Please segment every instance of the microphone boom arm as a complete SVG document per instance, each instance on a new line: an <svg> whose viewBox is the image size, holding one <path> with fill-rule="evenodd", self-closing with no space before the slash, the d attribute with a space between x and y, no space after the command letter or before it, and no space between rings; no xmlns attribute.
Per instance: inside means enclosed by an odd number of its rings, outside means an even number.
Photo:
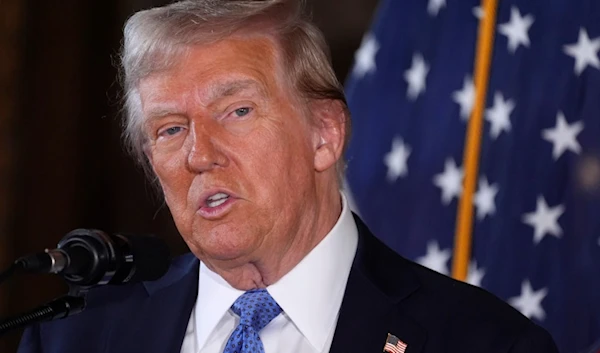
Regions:
<svg viewBox="0 0 600 353"><path fill-rule="evenodd" d="M76 229L67 234L59 243L57 249L48 249L43 253L37 253L20 258L8 269L0 273L0 282L17 272L51 273L60 275L68 282L70 289L68 294L25 313L0 322L0 336L13 329L22 328L35 323L65 318L82 312L86 306L86 293L94 287L109 284L117 285L137 282L157 280L167 272L169 265L169 250L167 244L158 238L138 235L108 234L96 229Z"/></svg>
<svg viewBox="0 0 600 353"><path fill-rule="evenodd" d="M0 322L0 336L14 329L23 328L35 323L60 319L79 313L85 309L86 303L85 295L76 296L74 295L66 295L36 308L28 312Z"/></svg>

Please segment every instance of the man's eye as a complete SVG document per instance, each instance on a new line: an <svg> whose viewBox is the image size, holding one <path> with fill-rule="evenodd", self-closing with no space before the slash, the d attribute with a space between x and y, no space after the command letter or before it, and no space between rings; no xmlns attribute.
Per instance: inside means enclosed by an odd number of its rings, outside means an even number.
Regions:
<svg viewBox="0 0 600 353"><path fill-rule="evenodd" d="M161 134L162 135L166 135L170 136L174 135L178 133L182 130L182 127L178 126L174 126L162 131Z"/></svg>
<svg viewBox="0 0 600 353"><path fill-rule="evenodd" d="M251 109L252 108L246 107L242 108L239 108L234 111L235 113L238 117L242 117L250 113Z"/></svg>

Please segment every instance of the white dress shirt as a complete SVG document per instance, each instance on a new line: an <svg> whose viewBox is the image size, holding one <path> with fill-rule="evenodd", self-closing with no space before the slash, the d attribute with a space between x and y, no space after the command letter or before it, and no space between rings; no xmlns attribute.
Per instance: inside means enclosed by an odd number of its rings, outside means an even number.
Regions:
<svg viewBox="0 0 600 353"><path fill-rule="evenodd" d="M342 213L332 229L320 243L297 265L277 282L265 288L284 311L269 323L259 334L266 353L284 352L289 353L325 353L330 349L347 281L358 243L358 231L345 196L342 192ZM222 353L229 337L239 323L239 318L230 308L237 298L245 292L234 288L218 275L200 263L198 295L196 303L191 313L183 343L181 353Z"/></svg>

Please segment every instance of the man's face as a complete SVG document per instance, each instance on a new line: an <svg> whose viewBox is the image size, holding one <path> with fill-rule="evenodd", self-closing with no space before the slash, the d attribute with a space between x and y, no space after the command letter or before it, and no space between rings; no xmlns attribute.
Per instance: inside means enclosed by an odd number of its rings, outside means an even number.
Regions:
<svg viewBox="0 0 600 353"><path fill-rule="evenodd" d="M317 135L283 79L273 43L265 37L252 37L241 39L230 38L207 46L195 47L170 70L152 75L142 80L139 86L146 131L150 144L147 152L179 231L192 251L205 262L224 261L233 265L256 261L292 247L295 235L303 230L302 212L315 207L317 196L315 181L315 151L318 140Z"/></svg>

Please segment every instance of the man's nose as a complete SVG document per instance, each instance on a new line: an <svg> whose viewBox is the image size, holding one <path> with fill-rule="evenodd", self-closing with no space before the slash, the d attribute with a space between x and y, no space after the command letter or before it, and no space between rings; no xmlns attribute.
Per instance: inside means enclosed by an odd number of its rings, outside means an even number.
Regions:
<svg viewBox="0 0 600 353"><path fill-rule="evenodd" d="M195 172L200 173L208 171L218 167L225 167L229 161L221 148L222 146L221 139L219 134L218 127L213 126L209 124L194 124L191 132L192 144L188 157L188 165L189 169Z"/></svg>

